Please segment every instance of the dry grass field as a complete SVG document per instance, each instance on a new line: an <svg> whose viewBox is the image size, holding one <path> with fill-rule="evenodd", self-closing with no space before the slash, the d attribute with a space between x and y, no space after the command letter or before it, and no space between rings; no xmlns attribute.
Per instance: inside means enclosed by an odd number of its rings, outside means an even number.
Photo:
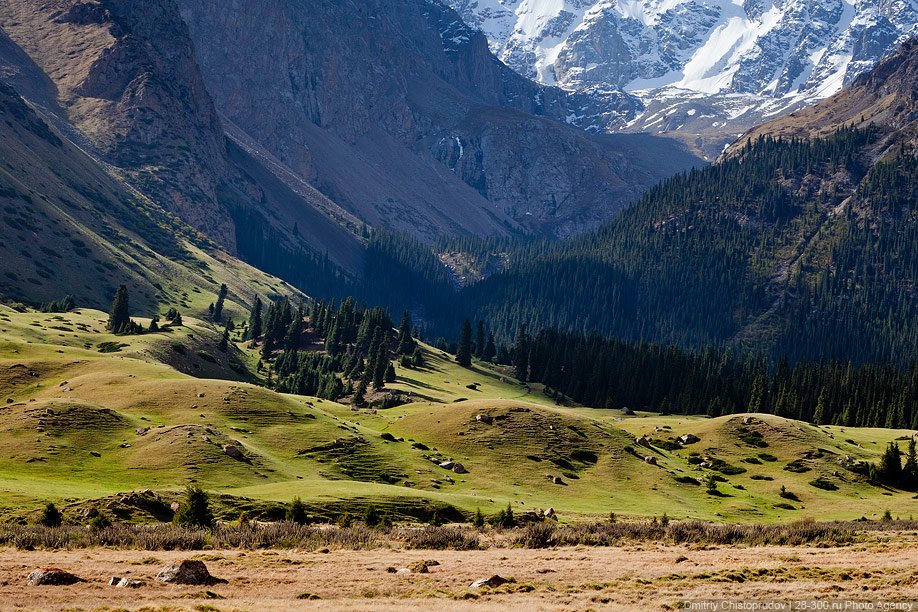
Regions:
<svg viewBox="0 0 918 612"><path fill-rule="evenodd" d="M731 599L918 600L918 533L888 533L872 534L867 541L843 547L741 547L647 543L605 548L567 547L539 550L497 547L478 551L437 551L386 549L359 551L214 550L201 553L92 549L65 551L0 551L0 605L3 609L170 610L291 610L314 609L377 610L501 608L505 610L676 609L683 600ZM229 582L208 587L158 584L153 577L168 562L191 558L203 560L213 575ZM52 565L72 572L88 581L74 586L25 587L26 576L33 568ZM497 573L512 582L494 589L469 589L471 582ZM125 576L146 581L138 590L108 587L111 576ZM426 573L391 573L387 568L408 568L425 559L439 562Z"/></svg>

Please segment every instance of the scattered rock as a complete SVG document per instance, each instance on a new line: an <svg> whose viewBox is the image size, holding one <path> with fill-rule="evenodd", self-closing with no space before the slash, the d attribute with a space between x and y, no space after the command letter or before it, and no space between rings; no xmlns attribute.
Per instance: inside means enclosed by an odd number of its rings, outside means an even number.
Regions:
<svg viewBox="0 0 918 612"><path fill-rule="evenodd" d="M468 473L468 472L461 463L455 463L452 468L452 472L459 474L464 474Z"/></svg>
<svg viewBox="0 0 918 612"><path fill-rule="evenodd" d="M455 463L451 461L444 461L440 463L439 462L439 467L449 470L453 469L455 465Z"/></svg>
<svg viewBox="0 0 918 612"><path fill-rule="evenodd" d="M622 414L628 416L632 416L636 413L633 410L627 407L623 407L625 408L622 408Z"/></svg>
<svg viewBox="0 0 918 612"><path fill-rule="evenodd" d="M241 461L246 461L248 460L244 453L238 446L234 445L223 445L223 452L228 456L234 459Z"/></svg>
<svg viewBox="0 0 918 612"><path fill-rule="evenodd" d="M552 483L558 485L564 485L565 483L561 477L556 476L552 478Z"/></svg>
<svg viewBox="0 0 918 612"><path fill-rule="evenodd" d="M484 414L480 414L476 416L476 421L485 423L486 424L491 424L493 421L493 417Z"/></svg>
<svg viewBox="0 0 918 612"><path fill-rule="evenodd" d="M120 588L138 588L145 585L144 581L139 580L115 576L110 579L109 586Z"/></svg>
<svg viewBox="0 0 918 612"><path fill-rule="evenodd" d="M417 573L429 573L429 568L441 565L435 560L423 560L418 562L411 566L410 570Z"/></svg>
<svg viewBox="0 0 918 612"><path fill-rule="evenodd" d="M211 575L202 561L196 560L184 560L180 562L173 563L165 567L157 574L156 579L161 582L168 583L192 585L209 585L217 583L224 583L227 581L216 578Z"/></svg>
<svg viewBox="0 0 918 612"><path fill-rule="evenodd" d="M469 588L476 589L485 587L492 588L498 587L509 582L507 579L495 574L489 578L485 578L474 581Z"/></svg>
<svg viewBox="0 0 918 612"><path fill-rule="evenodd" d="M644 459L645 463L649 464L650 465L657 465L657 461L656 457L652 456L646 456Z"/></svg>
<svg viewBox="0 0 918 612"><path fill-rule="evenodd" d="M32 571L27 578L27 585L32 586L48 585L55 586L70 585L86 581L66 571L56 568L39 568Z"/></svg>
<svg viewBox="0 0 918 612"><path fill-rule="evenodd" d="M693 434L685 434L678 438L679 442L684 445L696 443L700 441L699 437Z"/></svg>
<svg viewBox="0 0 918 612"><path fill-rule="evenodd" d="M412 574L412 570L408 568L399 568L395 573L398 575L407 575Z"/></svg>
<svg viewBox="0 0 918 612"><path fill-rule="evenodd" d="M170 509L171 509L173 513L178 512L180 508L180 504L177 502L172 502L170 505Z"/></svg>
<svg viewBox="0 0 918 612"><path fill-rule="evenodd" d="M553 517L555 514L555 510L551 507L543 511L543 513L542 513L544 517L549 518Z"/></svg>
<svg viewBox="0 0 918 612"><path fill-rule="evenodd" d="M146 434L150 429L149 427L141 427L136 430L137 435L142 436Z"/></svg>
<svg viewBox="0 0 918 612"><path fill-rule="evenodd" d="M649 439L645 436L640 436L635 439L635 443L639 446L642 446L649 447L650 443L649 444Z"/></svg>
<svg viewBox="0 0 918 612"><path fill-rule="evenodd" d="M688 557L684 556L679 556L675 561L676 564L678 564L689 560Z"/></svg>
<svg viewBox="0 0 918 612"><path fill-rule="evenodd" d="M90 455L94 457L101 457L101 453L100 453L96 451L90 451Z"/></svg>

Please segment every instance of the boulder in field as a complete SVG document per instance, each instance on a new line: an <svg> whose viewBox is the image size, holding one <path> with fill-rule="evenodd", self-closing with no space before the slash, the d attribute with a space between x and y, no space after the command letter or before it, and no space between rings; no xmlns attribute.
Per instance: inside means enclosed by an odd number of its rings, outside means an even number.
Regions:
<svg viewBox="0 0 918 612"><path fill-rule="evenodd" d="M490 577L477 580L472 583L469 588L476 589L485 587L492 588L498 587L509 582L509 581L496 574Z"/></svg>
<svg viewBox="0 0 918 612"><path fill-rule="evenodd" d="M156 580L166 583L192 585L209 585L217 583L224 583L227 581L216 578L211 575L203 562L198 560L184 560L179 562L173 563L163 568L156 576Z"/></svg>
<svg viewBox="0 0 918 612"><path fill-rule="evenodd" d="M468 473L467 469L460 463L455 463L452 467L452 471L455 473L460 474L464 474Z"/></svg>
<svg viewBox="0 0 918 612"><path fill-rule="evenodd" d="M646 456L644 459L645 463L649 464L650 465L657 465L657 461L656 457L652 456Z"/></svg>
<svg viewBox="0 0 918 612"><path fill-rule="evenodd" d="M683 445L698 443L701 439L697 436L689 433L690 434L685 434L679 437L678 440Z"/></svg>
<svg viewBox="0 0 918 612"><path fill-rule="evenodd" d="M223 452L228 456L239 461L248 461L248 459L240 448L239 446L229 444L223 446Z"/></svg>
<svg viewBox="0 0 918 612"><path fill-rule="evenodd" d="M39 568L31 571L27 578L27 584L30 586L40 586L44 585L57 586L72 585L80 582L84 582L84 580L66 571L56 568Z"/></svg>
<svg viewBox="0 0 918 612"><path fill-rule="evenodd" d="M439 467L449 470L453 470L455 463L451 461L445 461L440 463L439 462Z"/></svg>

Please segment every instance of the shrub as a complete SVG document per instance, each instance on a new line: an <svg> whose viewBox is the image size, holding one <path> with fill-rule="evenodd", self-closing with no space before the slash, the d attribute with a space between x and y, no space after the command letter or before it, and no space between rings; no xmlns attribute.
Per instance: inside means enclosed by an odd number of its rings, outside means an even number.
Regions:
<svg viewBox="0 0 918 612"><path fill-rule="evenodd" d="M772 462L776 462L779 458L769 453L760 453L756 456L763 461Z"/></svg>
<svg viewBox="0 0 918 612"><path fill-rule="evenodd" d="M382 517L374 505L370 503L365 510L363 516L363 522L369 527L374 527L379 526L382 522Z"/></svg>
<svg viewBox="0 0 918 612"><path fill-rule="evenodd" d="M175 515L174 520L176 525L209 529L213 528L215 524L215 518L210 507L208 495L200 487L190 486L186 489L185 498Z"/></svg>
<svg viewBox="0 0 918 612"><path fill-rule="evenodd" d="M299 497L295 497L292 502L291 506L287 509L286 516L286 520L301 525L308 523L308 518L305 506Z"/></svg>
<svg viewBox="0 0 918 612"><path fill-rule="evenodd" d="M351 527L353 523L353 518L350 513L346 512L338 518L337 523L338 527L344 529Z"/></svg>
<svg viewBox="0 0 918 612"><path fill-rule="evenodd" d="M472 525L477 528L480 528L484 526L485 520L480 508L476 508L476 511L472 521Z"/></svg>
<svg viewBox="0 0 918 612"><path fill-rule="evenodd" d="M675 481L681 484L697 485L702 484L698 480L690 476L675 476Z"/></svg>
<svg viewBox="0 0 918 612"><path fill-rule="evenodd" d="M57 527L61 525L63 520L62 514L53 503L49 502L43 510L38 523L46 527Z"/></svg>
<svg viewBox="0 0 918 612"><path fill-rule="evenodd" d="M514 542L516 545L532 549L544 549L558 544L557 539L555 535L556 529L555 525L550 522L540 522L528 524L515 538Z"/></svg>
<svg viewBox="0 0 918 612"><path fill-rule="evenodd" d="M779 495L782 498L791 500L795 501L799 501L799 497L795 493L788 491L784 485L782 485Z"/></svg>
<svg viewBox="0 0 918 612"><path fill-rule="evenodd" d="M794 473L803 473L811 470L811 468L804 464L801 459L797 459L787 464L784 468L784 470Z"/></svg>
<svg viewBox="0 0 918 612"><path fill-rule="evenodd" d="M112 526L112 521L103 513L99 513L90 520L89 526L92 531L98 531Z"/></svg>
<svg viewBox="0 0 918 612"><path fill-rule="evenodd" d="M816 488L828 491L835 491L839 489L837 485L826 479L822 477L819 477L809 482L810 485Z"/></svg>
<svg viewBox="0 0 918 612"><path fill-rule="evenodd" d="M423 529L399 530L397 535L404 535L407 547L415 549L444 550L475 550L480 548L479 538L477 533L455 527L441 527L431 526Z"/></svg>
<svg viewBox="0 0 918 612"><path fill-rule="evenodd" d="M495 527L510 528L516 526L516 521L512 509L511 504L508 502L507 508L500 511L489 520L490 524Z"/></svg>

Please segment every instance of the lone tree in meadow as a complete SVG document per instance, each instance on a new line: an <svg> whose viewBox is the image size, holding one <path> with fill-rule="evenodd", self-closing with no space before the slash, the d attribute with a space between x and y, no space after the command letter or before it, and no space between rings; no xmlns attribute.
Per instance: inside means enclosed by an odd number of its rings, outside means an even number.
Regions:
<svg viewBox="0 0 918 612"><path fill-rule="evenodd" d="M131 324L129 309L129 300L127 287L122 284L117 290L112 304L107 327L112 332L117 334L126 332L130 330Z"/></svg>
<svg viewBox="0 0 918 612"><path fill-rule="evenodd" d="M457 348L456 361L460 366L467 367L471 367L472 349L472 329L470 319L465 319Z"/></svg>

